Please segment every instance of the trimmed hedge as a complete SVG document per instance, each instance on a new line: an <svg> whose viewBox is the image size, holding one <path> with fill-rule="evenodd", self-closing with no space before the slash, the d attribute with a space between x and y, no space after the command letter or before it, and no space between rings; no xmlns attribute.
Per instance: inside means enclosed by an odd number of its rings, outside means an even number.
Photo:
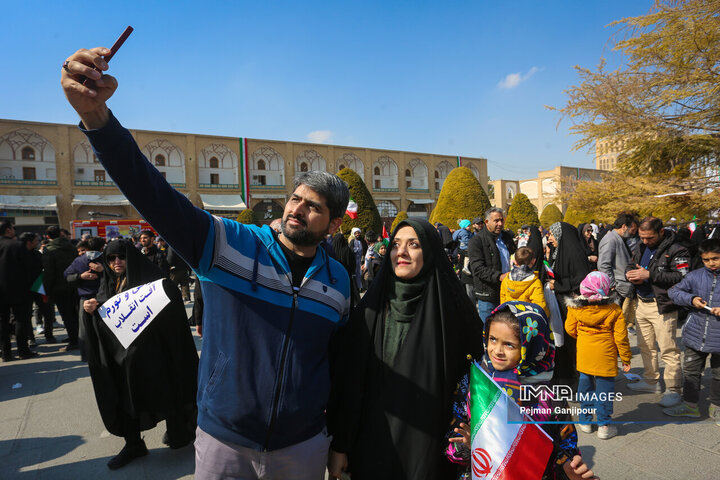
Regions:
<svg viewBox="0 0 720 480"><path fill-rule="evenodd" d="M526 195L522 193L518 193L513 199L509 208L505 224L505 228L514 233L523 225L532 225L536 226L540 225L537 209L532 203Z"/></svg>
<svg viewBox="0 0 720 480"><path fill-rule="evenodd" d="M404 220L408 219L408 216L406 211L399 211L397 215L392 223L392 224L388 233L391 234L395 229L398 224Z"/></svg>
<svg viewBox="0 0 720 480"><path fill-rule="evenodd" d="M476 216L484 217L485 212L491 206L485 191L470 169L466 167L459 167L451 170L444 183L438 198L437 204L431 214L429 219L431 223L439 222L453 229L459 228L458 220L465 219L471 220Z"/></svg>
<svg viewBox="0 0 720 480"><path fill-rule="evenodd" d="M358 208L358 217L353 220L345 213L340 229L347 237L351 230L356 227L360 228L364 234L369 230L376 232L382 232L382 221L374 201L366 185L356 172L349 168L344 168L336 174L348 184L351 197L357 204Z"/></svg>
<svg viewBox="0 0 720 480"><path fill-rule="evenodd" d="M558 207L554 203L550 203L545 206L540 217L540 222L542 226L546 229L548 229L550 225L559 221L563 221L564 218L562 213Z"/></svg>
<svg viewBox="0 0 720 480"><path fill-rule="evenodd" d="M241 211L237 218L237 222L244 224L250 224L254 225L259 226L260 222L259 222L255 213L251 208L248 208L242 211Z"/></svg>

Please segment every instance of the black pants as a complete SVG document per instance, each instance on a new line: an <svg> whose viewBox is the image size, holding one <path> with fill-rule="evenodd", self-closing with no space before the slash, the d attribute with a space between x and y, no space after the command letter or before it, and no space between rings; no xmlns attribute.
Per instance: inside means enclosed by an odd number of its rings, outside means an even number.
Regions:
<svg viewBox="0 0 720 480"><path fill-rule="evenodd" d="M686 347L684 354L683 373L684 377L683 394L683 399L688 402L696 404L699 400L699 393L701 385L701 379L705 366L708 355L710 355L710 363L712 378L711 385L710 400L713 405L720 407L720 354L716 353L711 354L706 352L702 352Z"/></svg>
<svg viewBox="0 0 720 480"><path fill-rule="evenodd" d="M67 340L69 344L78 344L78 338L79 329L78 318L78 298L76 293L68 293L60 295L54 296L52 298L56 306L64 324L69 338Z"/></svg>
<svg viewBox="0 0 720 480"><path fill-rule="evenodd" d="M50 339L53 335L53 328L55 317L55 307L49 297L45 296L43 301L43 296L39 294L34 294L34 302L37 307L35 311L35 324L38 326L43 324L45 338Z"/></svg>
<svg viewBox="0 0 720 480"><path fill-rule="evenodd" d="M572 337L565 330L564 341L564 345L556 348L555 362L555 366L553 374L553 381L555 384L568 385L576 392L579 376L576 369L577 345L576 339ZM556 294L557 300L564 326L567 316L567 309L566 300L572 296L565 294Z"/></svg>
<svg viewBox="0 0 720 480"><path fill-rule="evenodd" d="M23 302L11 305L7 304L0 304L0 343L2 346L2 355L3 359L11 359L12 355L10 335L10 324L11 312L15 320L15 331L17 350L20 355L29 353L28 341L32 328L31 322L32 312L32 301L28 300Z"/></svg>

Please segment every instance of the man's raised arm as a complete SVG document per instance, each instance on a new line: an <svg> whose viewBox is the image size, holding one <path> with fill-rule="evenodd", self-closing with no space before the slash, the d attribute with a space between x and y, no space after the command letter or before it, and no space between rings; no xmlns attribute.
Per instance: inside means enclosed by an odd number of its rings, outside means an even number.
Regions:
<svg viewBox="0 0 720 480"><path fill-rule="evenodd" d="M104 72L109 67L102 57L110 52L107 48L99 47L90 50L82 49L70 56L63 65L61 83L65 94L69 102L79 115L87 135L99 160L125 196L138 211L194 269L198 267L210 226L210 218L206 212L197 208L182 194L173 189L157 170L147 161L129 132L119 124L105 104L117 89L118 83L114 77L98 72L94 67ZM81 83L85 76L96 84L91 88Z"/></svg>

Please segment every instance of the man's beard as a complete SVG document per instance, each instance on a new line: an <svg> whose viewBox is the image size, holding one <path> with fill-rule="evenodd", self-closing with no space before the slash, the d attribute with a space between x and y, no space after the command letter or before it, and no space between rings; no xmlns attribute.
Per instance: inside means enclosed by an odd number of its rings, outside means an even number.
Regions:
<svg viewBox="0 0 720 480"><path fill-rule="evenodd" d="M303 219L299 219L291 214L281 221L281 233L296 246L307 247L318 245L325 237L328 232L328 229L318 234L313 233L307 229L307 224ZM302 224L305 228L304 230L290 230L287 226L287 219L293 218Z"/></svg>

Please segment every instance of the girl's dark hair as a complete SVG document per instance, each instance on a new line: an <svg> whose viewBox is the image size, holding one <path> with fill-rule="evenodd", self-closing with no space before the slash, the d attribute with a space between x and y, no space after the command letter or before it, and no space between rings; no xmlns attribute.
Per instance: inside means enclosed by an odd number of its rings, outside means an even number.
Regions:
<svg viewBox="0 0 720 480"><path fill-rule="evenodd" d="M491 315L485 320L486 325L485 332L489 332L490 326L493 322L501 322L506 324L513 332L517 337L519 341L521 338L521 331L519 322L517 318L513 313L508 310L503 310Z"/></svg>

